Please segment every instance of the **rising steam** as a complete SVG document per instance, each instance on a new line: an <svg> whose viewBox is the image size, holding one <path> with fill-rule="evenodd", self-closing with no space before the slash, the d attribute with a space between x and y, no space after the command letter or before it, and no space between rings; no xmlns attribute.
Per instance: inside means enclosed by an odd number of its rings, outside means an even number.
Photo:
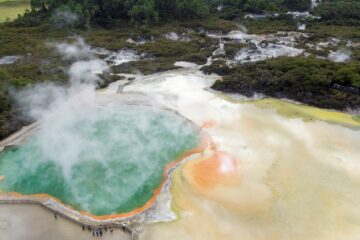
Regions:
<svg viewBox="0 0 360 240"><path fill-rule="evenodd" d="M0 186L7 191L29 194L34 193L48 193L81 210L85 210L97 215L103 215L130 211L145 204L151 197L155 188L161 184L163 170L166 164L179 158L183 154L197 145L197 132L193 125L174 113L147 106L129 106L117 101L99 104L98 95L95 90L100 80L98 74L108 71L109 67L106 62L97 58L81 38L77 38L74 43L52 44L58 53L62 54L63 59L71 63L67 70L69 81L67 87L48 83L39 84L18 93L16 97L26 110L28 115L41 122L41 129L16 151L9 151L0 157L0 175L6 175L5 186ZM2 158L7 160L2 162Z"/></svg>

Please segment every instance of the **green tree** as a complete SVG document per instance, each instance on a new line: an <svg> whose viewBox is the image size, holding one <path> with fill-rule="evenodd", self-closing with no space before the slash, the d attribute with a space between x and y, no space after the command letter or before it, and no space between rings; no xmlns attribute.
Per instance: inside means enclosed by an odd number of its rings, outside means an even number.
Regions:
<svg viewBox="0 0 360 240"><path fill-rule="evenodd" d="M41 9L43 11L47 10L46 9L46 0L31 0L30 2L32 10L33 9Z"/></svg>
<svg viewBox="0 0 360 240"><path fill-rule="evenodd" d="M180 17L200 17L205 16L208 12L208 8L206 4L201 0L176 0L176 15Z"/></svg>
<svg viewBox="0 0 360 240"><path fill-rule="evenodd" d="M311 5L311 0L285 0L280 4L283 6L287 8L292 11L306 11L310 9Z"/></svg>
<svg viewBox="0 0 360 240"><path fill-rule="evenodd" d="M127 14L131 19L131 21L148 23L150 21L157 21L159 17L159 14L155 7L155 1L153 0L127 0L125 4L126 8L128 9Z"/></svg>

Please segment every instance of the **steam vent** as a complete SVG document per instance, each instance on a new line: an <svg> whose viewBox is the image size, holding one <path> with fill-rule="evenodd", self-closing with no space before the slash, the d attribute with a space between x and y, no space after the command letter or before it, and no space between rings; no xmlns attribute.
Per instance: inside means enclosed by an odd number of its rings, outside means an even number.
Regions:
<svg viewBox="0 0 360 240"><path fill-rule="evenodd" d="M94 107L77 112L68 119L63 119L61 126L51 126L40 129L23 144L14 148L8 148L0 154L0 175L3 179L0 183L0 192L12 192L24 195L42 194L46 197L53 197L78 211L83 211L95 216L103 216L135 213L151 202L159 191L164 180L166 166L182 158L188 152L199 144L198 129L191 123L173 112L159 109L149 106L129 105L112 107Z"/></svg>

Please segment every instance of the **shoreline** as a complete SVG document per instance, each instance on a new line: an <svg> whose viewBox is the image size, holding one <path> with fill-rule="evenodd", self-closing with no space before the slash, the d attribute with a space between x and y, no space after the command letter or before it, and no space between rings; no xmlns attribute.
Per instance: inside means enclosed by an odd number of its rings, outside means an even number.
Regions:
<svg viewBox="0 0 360 240"><path fill-rule="evenodd" d="M5 138L1 140L0 141L0 153L4 151L5 149L10 147L19 145L25 141L28 137L36 132L39 128L41 123L39 122L35 122L31 124L23 127L18 131L17 131Z"/></svg>

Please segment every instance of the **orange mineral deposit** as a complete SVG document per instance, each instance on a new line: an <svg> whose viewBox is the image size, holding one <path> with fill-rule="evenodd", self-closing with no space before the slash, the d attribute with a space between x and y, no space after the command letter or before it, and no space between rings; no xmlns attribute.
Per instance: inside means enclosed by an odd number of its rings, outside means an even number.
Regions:
<svg viewBox="0 0 360 240"><path fill-rule="evenodd" d="M184 172L185 177L191 182L201 188L206 189L212 188L220 184L223 185L223 184L227 185L238 181L240 177L238 170L238 160L232 156L224 152L214 152L211 156L192 162L188 163L185 167Z"/></svg>

